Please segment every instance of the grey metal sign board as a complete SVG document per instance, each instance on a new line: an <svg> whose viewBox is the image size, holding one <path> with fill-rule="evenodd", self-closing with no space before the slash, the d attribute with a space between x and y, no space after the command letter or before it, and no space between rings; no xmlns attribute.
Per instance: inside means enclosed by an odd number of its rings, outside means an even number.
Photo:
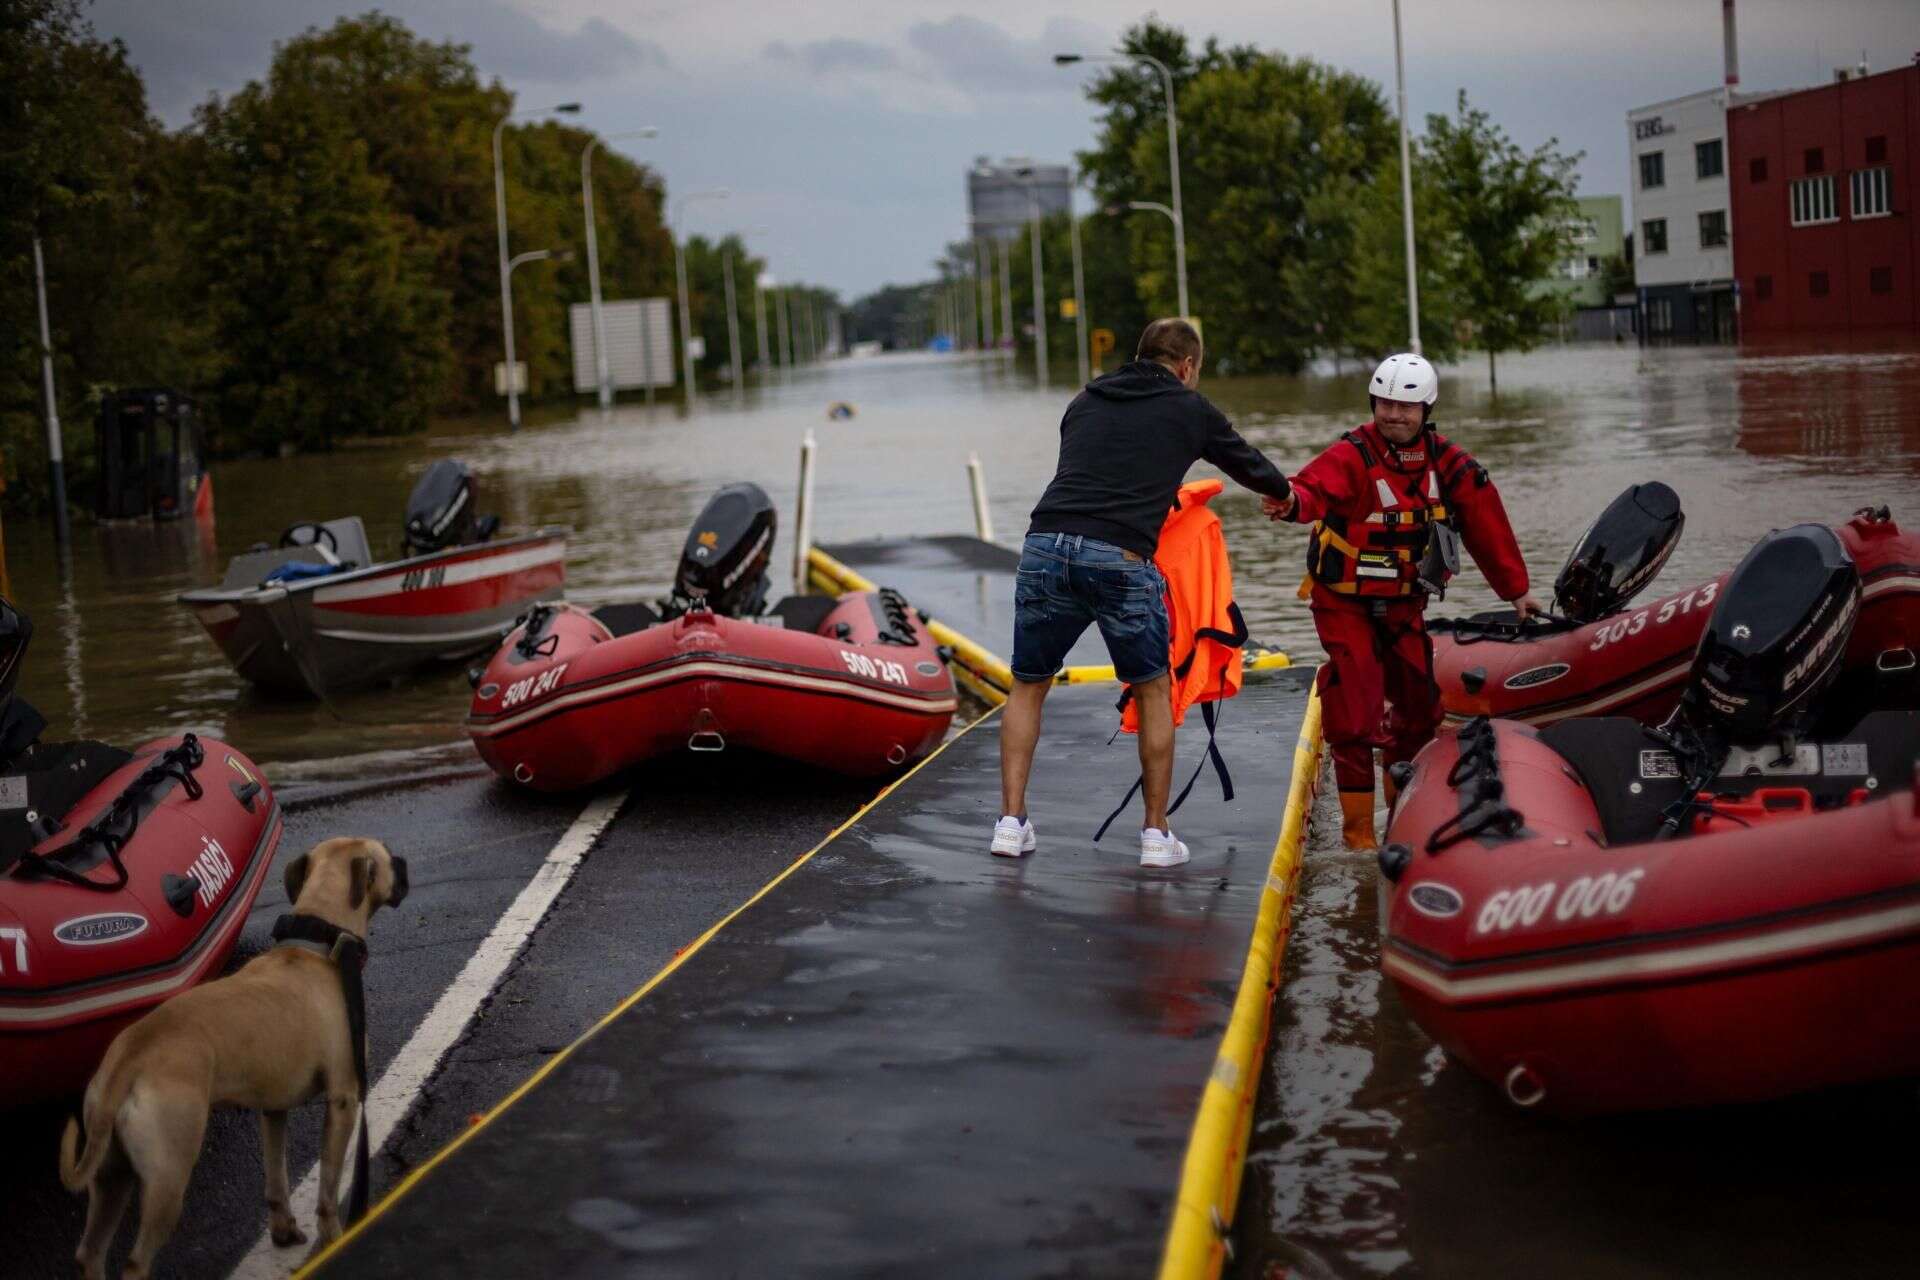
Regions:
<svg viewBox="0 0 1920 1280"><path fill-rule="evenodd" d="M670 306L666 297L602 302L602 318L607 347L609 377L615 389L675 386L676 377L675 356ZM569 310L575 391L592 394L598 383L591 303L574 303Z"/></svg>

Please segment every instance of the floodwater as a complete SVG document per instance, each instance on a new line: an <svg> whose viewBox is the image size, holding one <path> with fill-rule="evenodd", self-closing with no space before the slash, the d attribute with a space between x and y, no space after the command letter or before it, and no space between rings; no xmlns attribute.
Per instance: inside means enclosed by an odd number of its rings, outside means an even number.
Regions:
<svg viewBox="0 0 1920 1280"><path fill-rule="evenodd" d="M423 437L323 456L216 463L217 528L208 541L193 527L80 528L64 570L43 528L16 519L6 530L13 592L39 628L22 688L61 734L125 742L188 728L225 738L269 766L274 779L406 772L471 759L459 729L469 690L458 670L320 704L265 697L244 688L174 595L218 578L228 556L294 522L359 513L377 550L396 547L407 490L432 459L461 456L479 472L482 511L499 511L509 531L555 522L572 526L568 595L587 604L663 594L689 524L713 487L742 478L762 483L782 509L775 584L786 586L798 449L808 429L819 439L814 535L820 541L972 530L965 461L983 460L997 537L1014 542L1052 467L1065 386L1043 393L1001 360L906 355L809 368L744 398L711 393L691 415L671 404L533 417L518 435L494 421L445 424ZM1322 833L1309 854L1240 1215L1240 1275L1683 1275L1776 1271L1873 1275L1899 1266L1920 1185L1911 1154L1920 1139L1920 1101L1910 1086L1734 1111L1565 1125L1519 1116L1431 1048L1378 979L1372 860L1345 855ZM1680 491L1688 528L1661 581L1674 585L1718 573L1767 529L1802 520L1835 521L1870 503L1920 521L1920 345L1824 352L1583 346L1502 359L1497 399L1479 362L1448 371L1435 421L1487 464L1501 488L1544 600L1563 555L1591 517L1626 484L1657 477ZM1366 415L1360 373L1208 382L1202 388L1289 471ZM1253 496L1232 489L1217 502L1235 558L1237 594L1257 640L1317 661L1312 624L1297 598L1304 535L1266 523ZM1492 597L1470 571L1439 612L1487 607ZM856 406L851 421L825 418L835 400Z"/></svg>

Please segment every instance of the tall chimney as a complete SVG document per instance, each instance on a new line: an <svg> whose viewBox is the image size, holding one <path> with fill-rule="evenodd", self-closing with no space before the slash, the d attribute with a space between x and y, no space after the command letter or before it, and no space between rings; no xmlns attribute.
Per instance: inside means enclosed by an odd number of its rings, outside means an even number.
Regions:
<svg viewBox="0 0 1920 1280"><path fill-rule="evenodd" d="M1739 80L1735 11L1735 0L1722 0L1723 16L1723 35L1725 70L1725 85L1730 91L1738 86Z"/></svg>

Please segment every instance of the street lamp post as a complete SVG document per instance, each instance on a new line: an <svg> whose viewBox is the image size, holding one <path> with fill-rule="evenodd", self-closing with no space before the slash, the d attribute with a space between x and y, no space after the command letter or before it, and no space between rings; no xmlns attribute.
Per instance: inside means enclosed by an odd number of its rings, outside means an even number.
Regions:
<svg viewBox="0 0 1920 1280"><path fill-rule="evenodd" d="M1173 80L1170 70L1163 62L1147 54L1105 55L1057 54L1054 59L1056 65L1066 66L1082 62L1116 63L1143 62L1154 67L1162 78L1168 121L1171 193L1175 230L1176 275L1179 313L1182 317L1190 316L1189 305L1182 205L1177 113Z"/></svg>
<svg viewBox="0 0 1920 1280"><path fill-rule="evenodd" d="M529 115L576 114L582 109L578 102L570 102L543 109L521 112L509 112L497 121L492 134L499 265L501 276L502 318L505 351L510 429L517 430L520 424L520 414L515 373L515 357L509 276L510 270L502 146L502 133L507 123L516 118Z"/></svg>
<svg viewBox="0 0 1920 1280"><path fill-rule="evenodd" d="M1041 213L1033 181L1034 173L1031 167L1015 171L1015 175L1026 189L1030 208L1031 265L1033 278L1036 369L1038 383L1043 388L1047 387L1049 380L1041 236Z"/></svg>
<svg viewBox="0 0 1920 1280"><path fill-rule="evenodd" d="M731 249L723 249L723 272L728 324L730 366L736 400L744 394L744 373L741 353Z"/></svg>
<svg viewBox="0 0 1920 1280"><path fill-rule="evenodd" d="M760 376L763 380L769 375L773 367L770 360L767 324L768 320L765 302L765 288L773 280L766 272L756 273L755 284L756 331Z"/></svg>
<svg viewBox="0 0 1920 1280"><path fill-rule="evenodd" d="M691 348L692 333L681 215L687 203L703 199L725 199L731 194L726 187L692 192L679 198L672 206L670 233L675 246L683 372L686 381L685 394L686 402L690 408L696 396L694 364Z"/></svg>
<svg viewBox="0 0 1920 1280"><path fill-rule="evenodd" d="M788 299L791 285L783 285L777 289L775 300L776 338L783 368L791 373L794 362L793 337Z"/></svg>
<svg viewBox="0 0 1920 1280"><path fill-rule="evenodd" d="M1403 219L1408 299L1409 342L1411 351L1417 355L1422 349L1419 329L1417 284L1409 144L1402 50L1399 0L1393 0L1396 76L1403 197Z"/></svg>
<svg viewBox="0 0 1920 1280"><path fill-rule="evenodd" d="M530 262L550 260L557 263L568 261L573 257L571 251L543 249L521 253L508 261L505 271L507 312L511 317L511 280L513 271ZM510 357L506 369L506 384L514 411L512 419L516 430L518 425L517 402L518 383L516 377L516 368ZM511 329L509 329L509 351L511 351Z"/></svg>
<svg viewBox="0 0 1920 1280"><path fill-rule="evenodd" d="M1010 282L1011 278L1010 258L1012 241L1002 239L1000 245L1001 334L1003 343L1011 355L1017 343L1013 330L1013 318Z"/></svg>
<svg viewBox="0 0 1920 1280"><path fill-rule="evenodd" d="M1183 234L1180 214L1174 209L1162 203L1147 201L1129 201L1124 203L1108 206L1101 211L1109 215L1116 215L1126 210L1157 212L1169 218L1173 224L1176 239Z"/></svg>
<svg viewBox="0 0 1920 1280"><path fill-rule="evenodd" d="M602 142L620 138L652 138L657 136L657 129L649 127L615 134L603 139L597 136L591 139L582 153L581 162L582 186L590 283L591 312L596 361L598 401L602 410L612 407L613 396L602 314L602 301L590 162L593 152ZM645 374L650 389L651 373L650 367Z"/></svg>
<svg viewBox="0 0 1920 1280"><path fill-rule="evenodd" d="M1072 207L1072 192L1070 187L1068 214L1073 267L1077 348L1080 384L1084 386L1090 380L1090 361L1079 220Z"/></svg>
<svg viewBox="0 0 1920 1280"><path fill-rule="evenodd" d="M46 425L49 461L49 476L57 547L64 553L70 539L62 446L62 436L55 391L49 321L46 296L44 263L40 239L36 232L33 237L33 247L42 356L43 389L46 408Z"/></svg>

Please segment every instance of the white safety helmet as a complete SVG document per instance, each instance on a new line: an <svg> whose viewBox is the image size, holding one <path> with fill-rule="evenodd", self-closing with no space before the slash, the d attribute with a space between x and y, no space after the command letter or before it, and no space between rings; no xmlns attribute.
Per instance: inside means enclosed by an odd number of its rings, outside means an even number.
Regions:
<svg viewBox="0 0 1920 1280"><path fill-rule="evenodd" d="M1431 406L1437 401L1438 383L1437 373L1431 363L1418 354L1403 353L1389 356L1378 365L1369 384L1369 396Z"/></svg>

